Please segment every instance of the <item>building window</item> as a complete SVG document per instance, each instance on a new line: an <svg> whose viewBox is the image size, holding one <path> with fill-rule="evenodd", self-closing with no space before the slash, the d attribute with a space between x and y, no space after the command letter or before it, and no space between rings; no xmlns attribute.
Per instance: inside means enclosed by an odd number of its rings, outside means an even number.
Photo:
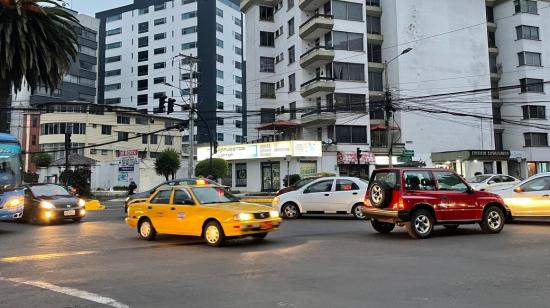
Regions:
<svg viewBox="0 0 550 308"><path fill-rule="evenodd" d="M122 19L122 14L119 14L115 15L106 17L106 23L107 23L120 20Z"/></svg>
<svg viewBox="0 0 550 308"><path fill-rule="evenodd" d="M367 33L372 34L381 34L381 22L380 17L378 17L367 15L367 20L366 18L367 24Z"/></svg>
<svg viewBox="0 0 550 308"><path fill-rule="evenodd" d="M105 74L106 77L119 76L121 75L121 69L118 69L114 70L106 71Z"/></svg>
<svg viewBox="0 0 550 308"><path fill-rule="evenodd" d="M259 8L260 11L259 18L260 21L268 21L273 22L274 20L274 9L273 7L261 6Z"/></svg>
<svg viewBox="0 0 550 308"><path fill-rule="evenodd" d="M385 118L385 104L386 103L382 102L371 101L370 103L369 101L369 107L370 119L377 120L384 120Z"/></svg>
<svg viewBox="0 0 550 308"><path fill-rule="evenodd" d="M242 70L242 63L238 61L235 61L235 68L241 70Z"/></svg>
<svg viewBox="0 0 550 308"><path fill-rule="evenodd" d="M294 35L295 31L294 18L291 18L288 22L288 37L290 37Z"/></svg>
<svg viewBox="0 0 550 308"><path fill-rule="evenodd" d="M154 5L154 11L158 11L163 10L166 8L166 3L160 3L162 4L158 4Z"/></svg>
<svg viewBox="0 0 550 308"><path fill-rule="evenodd" d="M158 18L160 19L156 19L154 20L154 24L155 26L159 25L166 24L166 18Z"/></svg>
<svg viewBox="0 0 550 308"><path fill-rule="evenodd" d="M105 85L104 90L105 91L112 91L121 89L121 83L117 83L113 84L109 84Z"/></svg>
<svg viewBox="0 0 550 308"><path fill-rule="evenodd" d="M120 27L118 28L117 28L109 30L106 31L106 36L108 36L117 35L122 33L122 28Z"/></svg>
<svg viewBox="0 0 550 308"><path fill-rule="evenodd" d="M166 96L166 92L155 92L153 95L153 99L158 99L162 97Z"/></svg>
<svg viewBox="0 0 550 308"><path fill-rule="evenodd" d="M140 91L147 90L148 88L148 80L146 79L142 80L138 80L137 87L139 92Z"/></svg>
<svg viewBox="0 0 550 308"><path fill-rule="evenodd" d="M241 164L235 164L236 183L236 187L246 187L247 185L247 166L246 162Z"/></svg>
<svg viewBox="0 0 550 308"><path fill-rule="evenodd" d="M216 31L222 33L223 33L223 25L222 25L218 23L216 23Z"/></svg>
<svg viewBox="0 0 550 308"><path fill-rule="evenodd" d="M237 105L236 107L235 105L235 113L242 113L242 107Z"/></svg>
<svg viewBox="0 0 550 308"><path fill-rule="evenodd" d="M166 34L165 32L163 33L158 33L154 35L154 40L161 40L166 38Z"/></svg>
<svg viewBox="0 0 550 308"><path fill-rule="evenodd" d="M166 67L166 62L157 62L159 63L154 63L154 69L161 69Z"/></svg>
<svg viewBox="0 0 550 308"><path fill-rule="evenodd" d="M372 91L383 91L383 73L381 72L369 72L368 74L369 90Z"/></svg>
<svg viewBox="0 0 550 308"><path fill-rule="evenodd" d="M148 65L140 65L142 66L138 66L138 76L141 76L148 75Z"/></svg>
<svg viewBox="0 0 550 308"><path fill-rule="evenodd" d="M234 35L235 39L238 41L242 41L242 34L235 32Z"/></svg>
<svg viewBox="0 0 550 308"><path fill-rule="evenodd" d="M111 135L112 133L112 126L108 125L102 125L102 129L101 134L104 135Z"/></svg>
<svg viewBox="0 0 550 308"><path fill-rule="evenodd" d="M267 57L260 57L260 72L267 72L274 73L275 71L275 58Z"/></svg>
<svg viewBox="0 0 550 308"><path fill-rule="evenodd" d="M503 142L503 133L501 132L496 132L496 130L494 134L495 142L495 150L502 150L504 149Z"/></svg>
<svg viewBox="0 0 550 308"><path fill-rule="evenodd" d="M220 70L216 70L216 77L222 79L224 78L224 72Z"/></svg>
<svg viewBox="0 0 550 308"><path fill-rule="evenodd" d="M291 46L288 50L288 58L289 64L290 64L294 63L296 58L295 55L295 46Z"/></svg>
<svg viewBox="0 0 550 308"><path fill-rule="evenodd" d="M155 85L156 84L160 84L165 82L166 78L167 77L157 77L153 79Z"/></svg>
<svg viewBox="0 0 550 308"><path fill-rule="evenodd" d="M192 27L187 27L182 29L182 35L185 35L195 33L197 32L197 26L190 26Z"/></svg>
<svg viewBox="0 0 550 308"><path fill-rule="evenodd" d="M120 141L128 141L129 135L129 133L127 132L118 132L118 136L117 140Z"/></svg>
<svg viewBox="0 0 550 308"><path fill-rule="evenodd" d="M296 89L296 85L295 74L290 74L288 78L289 86L289 92L294 92Z"/></svg>
<svg viewBox="0 0 550 308"><path fill-rule="evenodd" d="M196 11L192 11L190 12L184 13L181 15L181 19L184 20L194 18L197 16L197 12Z"/></svg>
<svg viewBox="0 0 550 308"><path fill-rule="evenodd" d="M220 17L223 17L224 16L223 11L222 9L218 8L216 8L216 15Z"/></svg>
<svg viewBox="0 0 550 308"><path fill-rule="evenodd" d="M537 5L537 1L527 0L514 0L515 12L516 13L522 13L537 14L538 12Z"/></svg>
<svg viewBox="0 0 550 308"><path fill-rule="evenodd" d="M121 61L121 57L120 55L118 56L107 57L105 60L106 63L112 63Z"/></svg>
<svg viewBox="0 0 550 308"><path fill-rule="evenodd" d="M235 46L234 49L236 54L238 55L242 55L243 53L242 54L242 49L239 47Z"/></svg>
<svg viewBox="0 0 550 308"><path fill-rule="evenodd" d="M518 40L522 39L533 40L539 40L539 27L521 25L516 27L517 38Z"/></svg>
<svg viewBox="0 0 550 308"><path fill-rule="evenodd" d="M130 124L130 117L118 115L117 118L117 123L120 124Z"/></svg>
<svg viewBox="0 0 550 308"><path fill-rule="evenodd" d="M220 141L224 141L224 134L222 133L217 133L217 140Z"/></svg>
<svg viewBox="0 0 550 308"><path fill-rule="evenodd" d="M137 96L137 105L147 105L148 103L148 94L142 94Z"/></svg>
<svg viewBox="0 0 550 308"><path fill-rule="evenodd" d="M540 53L528 52L520 52L519 54L518 52L519 65L522 66L540 66L542 65L541 60L541 55Z"/></svg>
<svg viewBox="0 0 550 308"><path fill-rule="evenodd" d="M149 7L145 7L147 8L138 9L138 15L143 15L149 13Z"/></svg>
<svg viewBox="0 0 550 308"><path fill-rule="evenodd" d="M243 83L242 81L242 77L238 76L234 76L235 83L237 84L241 84Z"/></svg>
<svg viewBox="0 0 550 308"><path fill-rule="evenodd" d="M335 79L342 80L365 81L365 75L364 64L347 63L339 62L334 62L334 66L333 71Z"/></svg>
<svg viewBox="0 0 550 308"><path fill-rule="evenodd" d="M174 141L174 137L172 136L164 136L164 142L165 140L164 144L166 145L170 145L169 146L173 145Z"/></svg>
<svg viewBox="0 0 550 308"><path fill-rule="evenodd" d="M235 123L235 127L238 128L242 128L242 121L238 120L236 120Z"/></svg>
<svg viewBox="0 0 550 308"><path fill-rule="evenodd" d="M235 92L235 98L238 99L242 99L242 92L237 90Z"/></svg>
<svg viewBox="0 0 550 308"><path fill-rule="evenodd" d="M220 63L224 63L224 57L221 55L217 54L216 57L217 62Z"/></svg>
<svg viewBox="0 0 550 308"><path fill-rule="evenodd" d="M145 33L149 31L149 23L147 22L143 22L138 24L138 34Z"/></svg>
<svg viewBox="0 0 550 308"><path fill-rule="evenodd" d="M287 0L287 9L289 10L294 7L294 0Z"/></svg>
<svg viewBox="0 0 550 308"><path fill-rule="evenodd" d="M122 46L122 42L113 42L115 43L106 44L105 50L106 48L106 50L120 48Z"/></svg>
<svg viewBox="0 0 550 308"><path fill-rule="evenodd" d="M363 11L362 4L333 0L332 3L332 13L335 19L341 19L353 21L363 21Z"/></svg>
<svg viewBox="0 0 550 308"><path fill-rule="evenodd" d="M217 85L216 88L217 88L217 92L218 94L222 94L223 96L224 92L224 87L219 85Z"/></svg>
<svg viewBox="0 0 550 308"><path fill-rule="evenodd" d="M148 136L150 137L150 144L158 144L158 135L156 134L152 134Z"/></svg>
<svg viewBox="0 0 550 308"><path fill-rule="evenodd" d="M530 119L546 119L545 106L541 106L525 105L527 106L522 106L523 115L523 119L527 120Z"/></svg>
<svg viewBox="0 0 550 308"><path fill-rule="evenodd" d="M217 109L220 110L224 110L224 103L220 101L217 101Z"/></svg>
<svg viewBox="0 0 550 308"><path fill-rule="evenodd" d="M148 123L148 118L145 116L137 116L135 119L135 123L139 125L147 125Z"/></svg>
<svg viewBox="0 0 550 308"><path fill-rule="evenodd" d="M138 62L143 62L148 61L148 52L149 51L146 50L138 52Z"/></svg>
<svg viewBox="0 0 550 308"><path fill-rule="evenodd" d="M216 39L216 46L220 48L223 48L224 46L223 41L219 39Z"/></svg>
<svg viewBox="0 0 550 308"><path fill-rule="evenodd" d="M295 120L296 118L296 102L293 102L289 104L289 119L291 120Z"/></svg>
<svg viewBox="0 0 550 308"><path fill-rule="evenodd" d="M160 48L158 48L154 49L154 55L162 54L166 53L166 48L164 47Z"/></svg>
<svg viewBox="0 0 550 308"><path fill-rule="evenodd" d="M148 45L148 37L146 36L144 37L142 37L138 38L138 48L145 47L149 46Z"/></svg>
<svg viewBox="0 0 550 308"><path fill-rule="evenodd" d="M492 107L493 115L493 124L497 124L497 125L502 123L501 108L499 107Z"/></svg>
<svg viewBox="0 0 550 308"><path fill-rule="evenodd" d="M189 42L191 43L186 43L182 44L182 50L190 49L195 48L196 48L197 42Z"/></svg>
<svg viewBox="0 0 550 308"><path fill-rule="evenodd" d="M524 78L520 79L521 91L521 93L532 92L544 93L544 82L542 79Z"/></svg>
<svg viewBox="0 0 550 308"><path fill-rule="evenodd" d="M336 126L336 141L339 143L346 143L363 144L367 144L367 126Z"/></svg>
<svg viewBox="0 0 550 308"><path fill-rule="evenodd" d="M224 119L220 117L218 117L217 120L217 125L222 125L223 127L224 123Z"/></svg>
<svg viewBox="0 0 550 308"><path fill-rule="evenodd" d="M546 133L524 133L525 142L525 146L527 147L548 146L548 134Z"/></svg>
<svg viewBox="0 0 550 308"><path fill-rule="evenodd" d="M363 51L363 35L359 33L350 33L346 32L334 31L332 40L334 49L342 50L357 51Z"/></svg>
<svg viewBox="0 0 550 308"><path fill-rule="evenodd" d="M121 98L106 98L105 100L105 104L119 104L121 102Z"/></svg>
<svg viewBox="0 0 550 308"><path fill-rule="evenodd" d="M273 83L269 83L261 82L260 85L260 97L263 98L276 98L275 91L275 84Z"/></svg>
<svg viewBox="0 0 550 308"><path fill-rule="evenodd" d="M354 94L334 93L335 109L336 111L351 112L366 112L366 96L362 94Z"/></svg>
<svg viewBox="0 0 550 308"><path fill-rule="evenodd" d="M274 43L275 37L273 32L260 31L260 46L269 47L274 47L275 44Z"/></svg>

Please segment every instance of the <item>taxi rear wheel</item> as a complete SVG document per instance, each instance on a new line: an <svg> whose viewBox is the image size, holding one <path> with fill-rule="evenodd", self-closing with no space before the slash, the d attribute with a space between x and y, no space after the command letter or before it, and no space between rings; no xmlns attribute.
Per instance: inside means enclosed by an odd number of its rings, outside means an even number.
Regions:
<svg viewBox="0 0 550 308"><path fill-rule="evenodd" d="M261 233L253 234L252 237L256 239L265 239L268 234L267 232L263 232L265 233Z"/></svg>
<svg viewBox="0 0 550 308"><path fill-rule="evenodd" d="M225 243L225 235L223 229L219 223L215 221L210 221L205 227L203 233L203 237L206 242L209 246L218 247L222 247Z"/></svg>
<svg viewBox="0 0 550 308"><path fill-rule="evenodd" d="M149 241L153 241L156 237L157 233L154 227L149 219L145 219L139 224L138 229L138 231L141 237L144 239Z"/></svg>

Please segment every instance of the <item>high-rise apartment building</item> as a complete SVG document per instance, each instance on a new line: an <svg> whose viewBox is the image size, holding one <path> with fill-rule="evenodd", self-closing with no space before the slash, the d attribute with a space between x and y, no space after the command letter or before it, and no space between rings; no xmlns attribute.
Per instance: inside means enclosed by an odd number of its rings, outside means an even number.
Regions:
<svg viewBox="0 0 550 308"><path fill-rule="evenodd" d="M158 105L158 98L165 95L177 99L177 104L182 104L182 95L187 101L190 93L195 93L196 106L200 115L197 123L196 140L200 143L208 143L209 133L204 122L207 122L213 137L219 143L241 143L243 136L243 119L242 112L243 90L243 50L242 19L237 0L135 0L133 4L101 12L96 15L100 20L99 92L98 99L99 104L133 107L146 112L152 112ZM198 73L194 74L188 71L186 63L180 68L181 55L198 58ZM187 114L177 107L173 117L184 119ZM184 143L189 140L188 134L184 139Z"/></svg>

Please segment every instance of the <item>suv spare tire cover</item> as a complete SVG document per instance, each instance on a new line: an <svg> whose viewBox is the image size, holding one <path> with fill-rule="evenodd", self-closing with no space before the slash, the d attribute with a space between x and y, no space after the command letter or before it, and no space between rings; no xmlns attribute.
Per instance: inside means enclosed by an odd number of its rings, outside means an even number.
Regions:
<svg viewBox="0 0 550 308"><path fill-rule="evenodd" d="M380 181L374 181L369 188L368 194L371 205L378 208L382 208L386 207L390 204L392 197L392 189L386 182Z"/></svg>

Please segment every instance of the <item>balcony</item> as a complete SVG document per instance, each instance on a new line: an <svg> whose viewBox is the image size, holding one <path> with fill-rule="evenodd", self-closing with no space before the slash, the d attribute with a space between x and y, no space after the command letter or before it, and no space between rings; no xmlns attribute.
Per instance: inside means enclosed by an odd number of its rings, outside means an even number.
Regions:
<svg viewBox="0 0 550 308"><path fill-rule="evenodd" d="M492 22L488 21L487 24L487 28L489 32L496 32L497 28L497 24L494 22Z"/></svg>
<svg viewBox="0 0 550 308"><path fill-rule="evenodd" d="M301 121L300 121L302 125L310 125L331 124L335 124L336 120L336 113L330 110L326 110L316 109L316 110L306 113L301 116Z"/></svg>
<svg viewBox="0 0 550 308"><path fill-rule="evenodd" d="M318 38L329 32L333 29L334 25L333 15L316 14L310 18L302 24L299 28L299 34L302 39L306 40L310 40Z"/></svg>
<svg viewBox="0 0 550 308"><path fill-rule="evenodd" d="M490 46L489 47L489 53L491 56L495 56L498 55L499 51L498 48L493 46L494 47Z"/></svg>
<svg viewBox="0 0 550 308"><path fill-rule="evenodd" d="M299 7L301 10L308 11L314 11L319 8L323 6L327 1L328 0L300 0L299 3Z"/></svg>
<svg viewBox="0 0 550 308"><path fill-rule="evenodd" d="M367 1L366 9L367 15L372 16L380 17L382 14L382 8L378 5L369 5L369 2Z"/></svg>
<svg viewBox="0 0 550 308"><path fill-rule="evenodd" d="M368 68L369 72L383 72L384 70L384 65L383 63L375 62L368 62Z"/></svg>
<svg viewBox="0 0 550 308"><path fill-rule="evenodd" d="M322 95L323 93L326 94L334 92L335 86L334 78L324 77L317 77L301 85L301 96L306 97L310 96L314 94Z"/></svg>
<svg viewBox="0 0 550 308"><path fill-rule="evenodd" d="M490 75L491 81L496 82L500 80L500 78L501 78L499 73L491 72Z"/></svg>
<svg viewBox="0 0 550 308"><path fill-rule="evenodd" d="M375 44L379 45L383 43L383 35L378 33L367 33L367 39L368 43Z"/></svg>
<svg viewBox="0 0 550 308"><path fill-rule="evenodd" d="M255 5L271 6L273 7L276 5L277 1L275 0L241 0L240 5L241 10L242 12L246 12L249 8Z"/></svg>
<svg viewBox="0 0 550 308"><path fill-rule="evenodd" d="M319 67L328 63L332 62L335 56L335 53L332 47L321 46L317 46L307 51L300 56L300 67L305 68L312 66Z"/></svg>

